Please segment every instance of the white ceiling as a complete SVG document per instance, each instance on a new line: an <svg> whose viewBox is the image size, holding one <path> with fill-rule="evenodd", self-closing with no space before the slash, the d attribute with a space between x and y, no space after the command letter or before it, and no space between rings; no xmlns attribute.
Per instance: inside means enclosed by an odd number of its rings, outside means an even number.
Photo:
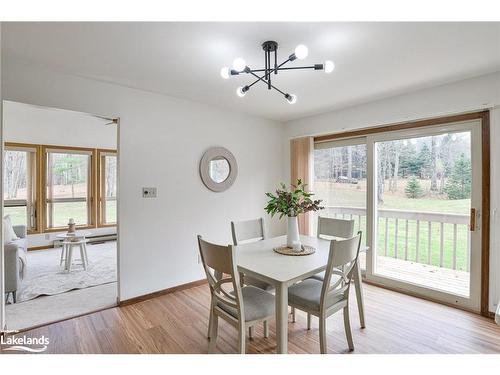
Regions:
<svg viewBox="0 0 500 375"><path fill-rule="evenodd" d="M2 36L3 53L9 58L25 60L70 73L193 100L281 121L285 121L385 97L500 70L500 23L276 23L3 23ZM309 57L303 61L294 61L293 65L319 63L331 58L337 66L331 75L318 71L288 71L278 74L273 83L285 92L296 93L299 102L291 106L276 91L268 91L260 82L243 98L238 98L234 92L237 87L253 81L249 76L241 76L223 80L219 74L220 68L231 64L234 57L242 56L253 69L263 67L263 53L259 44L266 40L276 40L279 44L279 60L285 59L299 42L309 46Z"/></svg>

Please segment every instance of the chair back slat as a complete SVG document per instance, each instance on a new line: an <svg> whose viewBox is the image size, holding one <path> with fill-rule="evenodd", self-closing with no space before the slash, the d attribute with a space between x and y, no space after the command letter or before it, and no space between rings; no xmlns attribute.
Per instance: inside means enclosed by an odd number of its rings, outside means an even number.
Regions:
<svg viewBox="0 0 500 375"><path fill-rule="evenodd" d="M343 240L334 240L330 242L330 251L327 266L325 273L325 277L323 282L321 303L323 309L327 302L332 298L340 295L344 298L348 298L350 284L358 257L361 243L361 232L358 232L356 236ZM333 274L340 276L340 279L332 285L331 282Z"/></svg>
<svg viewBox="0 0 500 375"><path fill-rule="evenodd" d="M235 250L231 245L227 246L220 246L203 240L201 236L198 236L198 240L200 255L210 288L213 300L217 303L238 310L239 317L244 317L244 311L242 301L242 295L240 283L239 274L236 270L235 257ZM223 288L224 284L231 284L231 294Z"/></svg>
<svg viewBox="0 0 500 375"><path fill-rule="evenodd" d="M216 271L226 274L231 274L232 270L231 253L231 249L227 246L222 246L210 243L205 241L199 235L198 237L200 254L203 260L207 266Z"/></svg>
<svg viewBox="0 0 500 375"><path fill-rule="evenodd" d="M321 238L325 236L335 237L350 238L354 235L354 228L355 220L348 220L322 217L318 216L318 223L317 236Z"/></svg>
<svg viewBox="0 0 500 375"><path fill-rule="evenodd" d="M257 241L265 239L266 237L263 218L256 219L236 222L231 222L231 227L233 242L234 245L238 245L243 242Z"/></svg>

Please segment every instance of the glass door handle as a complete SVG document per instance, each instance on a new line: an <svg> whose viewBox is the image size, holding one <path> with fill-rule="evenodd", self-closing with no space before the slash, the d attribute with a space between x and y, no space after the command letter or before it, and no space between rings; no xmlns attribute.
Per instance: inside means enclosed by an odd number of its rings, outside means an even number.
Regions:
<svg viewBox="0 0 500 375"><path fill-rule="evenodd" d="M476 230L476 208L471 208L470 211L470 218L469 229L472 233L473 232Z"/></svg>

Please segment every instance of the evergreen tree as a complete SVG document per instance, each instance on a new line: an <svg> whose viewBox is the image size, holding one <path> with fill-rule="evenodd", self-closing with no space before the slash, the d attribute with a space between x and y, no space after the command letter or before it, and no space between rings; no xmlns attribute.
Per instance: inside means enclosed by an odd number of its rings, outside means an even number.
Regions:
<svg viewBox="0 0 500 375"><path fill-rule="evenodd" d="M458 199L465 199L470 198L471 192L471 160L462 153L455 163L452 169L451 173L450 178L444 189L449 199L455 200Z"/></svg>
<svg viewBox="0 0 500 375"><path fill-rule="evenodd" d="M419 172L421 178L430 178L431 174L432 174L431 167L431 160L432 160L431 156L431 152L429 148L425 142L418 155L417 160L418 165L420 170Z"/></svg>
<svg viewBox="0 0 500 375"><path fill-rule="evenodd" d="M405 189L405 192L408 198L414 199L419 198L422 194L423 192L420 183L415 176L414 176L409 179L409 180Z"/></svg>

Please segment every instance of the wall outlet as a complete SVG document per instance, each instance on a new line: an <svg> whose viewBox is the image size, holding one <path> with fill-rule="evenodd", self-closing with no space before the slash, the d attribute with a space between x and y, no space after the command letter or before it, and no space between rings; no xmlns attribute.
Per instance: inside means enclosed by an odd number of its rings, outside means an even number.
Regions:
<svg viewBox="0 0 500 375"><path fill-rule="evenodd" d="M145 198L156 198L157 196L157 188L155 187L143 187L142 190L142 197Z"/></svg>

